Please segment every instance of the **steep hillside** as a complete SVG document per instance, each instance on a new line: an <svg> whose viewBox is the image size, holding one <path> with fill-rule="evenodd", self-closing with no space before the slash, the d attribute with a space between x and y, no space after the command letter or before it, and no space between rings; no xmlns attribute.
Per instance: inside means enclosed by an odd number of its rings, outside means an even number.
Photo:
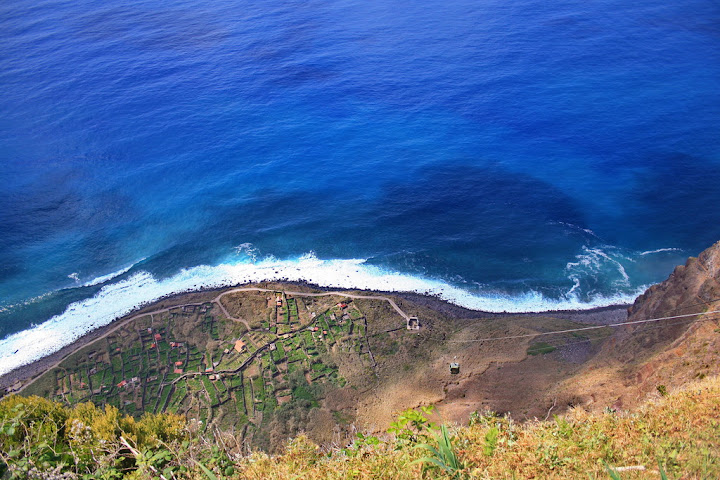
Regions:
<svg viewBox="0 0 720 480"><path fill-rule="evenodd" d="M692 380L717 374L720 361L720 314L710 313L720 309L720 241L704 251L696 258L689 258L685 265L679 265L665 281L649 288L628 310L628 322L643 322L620 327L603 345L599 353L589 361L578 375L565 381L561 387L562 391L587 392L580 396L584 404L598 408L610 404L618 408L631 408L650 396L656 396L662 391L683 385Z"/></svg>
<svg viewBox="0 0 720 480"><path fill-rule="evenodd" d="M629 310L629 321L635 321L663 317L688 315L720 309L720 241L702 252L697 258L690 257L685 265L677 266L667 280L659 284L651 286L644 294L637 298L634 304ZM627 327L626 331L634 335L634 342L617 345L616 350L635 350L639 347L647 348L656 345L666 345L676 340L695 324L694 320L704 320L706 317L684 317L669 320L657 325L650 324L645 326Z"/></svg>

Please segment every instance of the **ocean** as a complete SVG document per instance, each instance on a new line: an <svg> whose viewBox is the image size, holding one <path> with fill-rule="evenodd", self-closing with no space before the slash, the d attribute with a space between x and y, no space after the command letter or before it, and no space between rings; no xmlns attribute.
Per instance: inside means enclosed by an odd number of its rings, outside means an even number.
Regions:
<svg viewBox="0 0 720 480"><path fill-rule="evenodd" d="M656 0L583 2L431 0L421 2L314 0L115 2L47 0L5 0L0 11L0 374L42 357L147 302L184 290L274 279L303 280L324 286L429 293L470 308L512 312L582 309L630 302L649 285L664 279L676 265L720 239L720 6L713 0L666 2Z"/></svg>

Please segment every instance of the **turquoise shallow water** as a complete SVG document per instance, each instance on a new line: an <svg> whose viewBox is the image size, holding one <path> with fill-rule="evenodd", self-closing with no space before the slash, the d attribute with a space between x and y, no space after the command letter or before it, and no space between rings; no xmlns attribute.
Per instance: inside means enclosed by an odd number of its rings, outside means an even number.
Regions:
<svg viewBox="0 0 720 480"><path fill-rule="evenodd" d="M304 279L324 285L429 292L466 306L499 312L579 308L631 301L644 286L662 280L672 268L720 238L715 206L720 198L720 94L716 87L720 74L720 8L712 1L690 1L678 6L657 1L621 2L423 2L419 4L341 1L277 2L126 2L122 5L88 2L11 0L0 5L0 113L0 361L6 370L56 348L144 302L185 289L275 278Z"/></svg>

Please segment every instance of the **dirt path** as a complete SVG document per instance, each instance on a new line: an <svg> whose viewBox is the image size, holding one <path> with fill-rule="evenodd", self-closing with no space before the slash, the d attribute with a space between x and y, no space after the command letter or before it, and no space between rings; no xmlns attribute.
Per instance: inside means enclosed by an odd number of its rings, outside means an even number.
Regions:
<svg viewBox="0 0 720 480"><path fill-rule="evenodd" d="M248 331L252 330L247 320L240 318L231 316L219 299L225 294L221 294L211 301L217 304L225 316L230 320L242 323L245 325Z"/></svg>
<svg viewBox="0 0 720 480"><path fill-rule="evenodd" d="M284 291L284 293L296 296L314 297L331 296L339 296L356 299L366 299L387 301L400 316L407 320L409 317L391 298L383 296L353 295L348 293L335 291L318 293L312 293L288 291ZM220 298L227 294L246 291L271 292L275 292L279 290L259 288L260 287L246 287L242 288L237 288L222 293L216 297L213 301L219 303ZM222 308L224 312L226 310Z"/></svg>
<svg viewBox="0 0 720 480"><path fill-rule="evenodd" d="M177 307L171 307L144 313L133 316L124 320L119 321L116 326L107 331L97 338L87 343L82 342L82 338L76 341L82 343L79 345L45 370L48 371L58 367L65 359L82 349L99 341L104 339L109 335L113 333L128 323L140 318L151 315L168 312L170 310ZM32 384L42 374L24 385L19 389L12 393L20 393L28 386ZM198 305L196 304L187 304L181 305L179 307L190 305Z"/></svg>

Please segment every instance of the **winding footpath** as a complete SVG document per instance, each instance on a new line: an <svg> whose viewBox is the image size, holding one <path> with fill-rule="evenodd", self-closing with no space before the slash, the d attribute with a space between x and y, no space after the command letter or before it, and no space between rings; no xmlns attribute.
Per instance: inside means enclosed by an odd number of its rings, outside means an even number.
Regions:
<svg viewBox="0 0 720 480"><path fill-rule="evenodd" d="M398 314L406 320L410 318L390 297L381 296L353 295L337 291L317 293L311 293L288 291L282 291L286 294L297 296L311 297L334 296L338 296L355 299L363 299L380 300L388 302ZM223 292L216 297L212 301L218 304L225 315L230 319L243 322L247 325L246 321L242 319L231 317L225 309L220 300L224 296L233 293L250 291L265 292L277 292L278 290L260 288L258 287L242 287Z"/></svg>

